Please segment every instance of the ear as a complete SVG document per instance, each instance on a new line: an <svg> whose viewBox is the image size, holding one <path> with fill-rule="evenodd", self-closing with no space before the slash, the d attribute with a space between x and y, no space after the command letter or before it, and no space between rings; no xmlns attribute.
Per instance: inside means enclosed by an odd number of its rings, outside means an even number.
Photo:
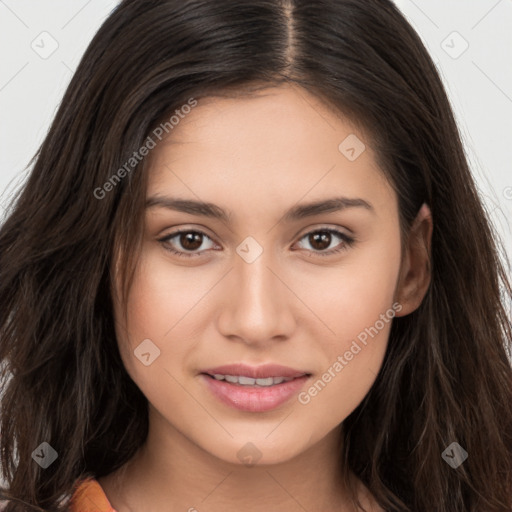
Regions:
<svg viewBox="0 0 512 512"><path fill-rule="evenodd" d="M395 290L395 300L401 304L402 308L395 316L404 316L411 313L418 308L427 292L431 279L431 267L430 263L431 253L431 242L433 227L433 222L430 208L424 203L420 209L411 227L405 243L403 258L396 289Z"/></svg>

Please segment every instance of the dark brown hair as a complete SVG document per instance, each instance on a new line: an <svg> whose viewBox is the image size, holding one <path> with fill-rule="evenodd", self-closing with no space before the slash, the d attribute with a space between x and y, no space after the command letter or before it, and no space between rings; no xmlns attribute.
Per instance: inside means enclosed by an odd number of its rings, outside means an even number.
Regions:
<svg viewBox="0 0 512 512"><path fill-rule="evenodd" d="M6 484L1 494L8 502L6 511L66 510L66 500L81 477L107 475L128 461L145 440L148 430L147 400L124 369L116 343L112 305L112 261L120 253L124 290L128 292L142 237L148 158L142 160L99 200L94 194L141 146L155 127L191 99L221 94L247 94L260 88L287 83L306 89L365 128L380 165L398 195L402 232L406 234L423 201L431 207L434 225L431 260L432 282L422 305L412 314L394 319L384 363L370 392L344 423L342 465L354 471L386 511L503 512L512 510L512 412L511 325L504 304L512 296L494 231L475 189L451 107L436 68L417 34L390 0L124 0L104 22L86 51L72 79L45 140L34 157L29 179L19 192L0 231L0 357L2 368L0 464ZM32 453L41 442L47 442L59 453L56 461L44 470L32 460ZM440 455L455 440L470 454L466 461L454 470Z"/></svg>

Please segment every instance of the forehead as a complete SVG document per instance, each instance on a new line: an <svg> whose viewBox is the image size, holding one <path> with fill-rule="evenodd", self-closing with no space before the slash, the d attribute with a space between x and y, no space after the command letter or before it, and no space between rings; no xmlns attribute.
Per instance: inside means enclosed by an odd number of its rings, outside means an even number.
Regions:
<svg viewBox="0 0 512 512"><path fill-rule="evenodd" d="M370 140L346 118L330 109L317 98L301 88L288 85L261 91L251 96L242 96L234 98L210 97L198 100L198 105L185 114L153 151L147 196L170 193L182 196L208 199L212 196L226 204L238 201L271 202L297 202L303 197L313 200L335 192L348 196L388 194L384 200L389 202L389 185L376 163Z"/></svg>

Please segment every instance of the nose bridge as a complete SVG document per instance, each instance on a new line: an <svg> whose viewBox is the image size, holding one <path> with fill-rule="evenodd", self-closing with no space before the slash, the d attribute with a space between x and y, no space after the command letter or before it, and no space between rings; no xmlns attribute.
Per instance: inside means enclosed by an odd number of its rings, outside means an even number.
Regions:
<svg viewBox="0 0 512 512"><path fill-rule="evenodd" d="M220 328L225 336L237 336L247 342L259 342L269 340L274 337L288 335L292 324L292 316L289 299L286 295L286 288L277 276L282 272L276 266L271 250L265 250L253 239L244 241L238 246L236 255L227 298L220 319Z"/></svg>

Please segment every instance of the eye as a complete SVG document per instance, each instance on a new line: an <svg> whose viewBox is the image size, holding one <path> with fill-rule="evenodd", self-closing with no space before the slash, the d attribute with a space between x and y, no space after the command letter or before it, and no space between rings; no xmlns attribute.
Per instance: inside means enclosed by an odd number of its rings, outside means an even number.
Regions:
<svg viewBox="0 0 512 512"><path fill-rule="evenodd" d="M327 256L346 250L355 243L355 239L338 230L331 228L325 228L313 231L312 231L303 236L300 240L306 239L307 243L312 249L306 248L316 254L322 256ZM325 249L331 246L332 242L337 238L342 241L327 251Z"/></svg>
<svg viewBox="0 0 512 512"><path fill-rule="evenodd" d="M205 248L200 252L195 252L203 246L205 238L209 240L213 243L212 239L203 232L194 230L179 230L159 240L166 250L181 257L188 257L201 256L201 252L212 248L213 247ZM178 245L178 249L173 248L173 245ZM174 243L170 243L173 239L177 239Z"/></svg>
<svg viewBox="0 0 512 512"><path fill-rule="evenodd" d="M163 244L164 249L180 257L188 257L201 256L204 251L213 249L216 247L212 239L202 231L187 229L174 232L157 241ZM300 240L306 240L310 247L305 249L321 256L328 256L346 250L355 243L355 239L338 230L331 228L323 228L305 234ZM340 241L335 247L326 251L337 237ZM214 247L202 247L206 239L209 240ZM174 248L178 245L178 249Z"/></svg>

